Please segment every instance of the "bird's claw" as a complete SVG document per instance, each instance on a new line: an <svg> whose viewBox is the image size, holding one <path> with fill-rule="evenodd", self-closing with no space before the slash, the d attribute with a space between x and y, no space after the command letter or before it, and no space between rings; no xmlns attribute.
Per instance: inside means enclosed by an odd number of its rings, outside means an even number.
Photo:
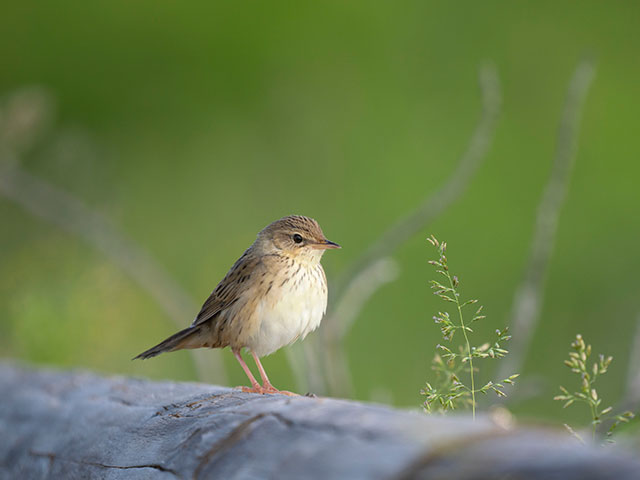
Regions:
<svg viewBox="0 0 640 480"><path fill-rule="evenodd" d="M297 394L289 391L279 390L274 387L270 385L265 387L257 385L253 387L248 387L244 386L238 387L242 392L246 393L269 394L280 394L288 396L300 396Z"/></svg>

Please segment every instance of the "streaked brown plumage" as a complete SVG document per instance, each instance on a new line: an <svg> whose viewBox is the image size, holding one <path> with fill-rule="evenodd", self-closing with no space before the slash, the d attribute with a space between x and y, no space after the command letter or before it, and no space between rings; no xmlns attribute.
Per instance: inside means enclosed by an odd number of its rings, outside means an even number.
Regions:
<svg viewBox="0 0 640 480"><path fill-rule="evenodd" d="M258 358L267 355L307 334L317 328L326 309L327 299L327 283L320 261L325 249L341 248L336 244L327 240L317 222L309 217L299 216L288 216L272 223L259 232L256 240L236 262L207 299L191 326L173 335L154 347L134 358L149 358L165 352L199 347L220 348L230 346L252 384L252 388L244 390L259 393L275 393L279 392L270 383ZM240 352L244 347L249 350L257 363L264 385L259 385L242 359Z"/></svg>

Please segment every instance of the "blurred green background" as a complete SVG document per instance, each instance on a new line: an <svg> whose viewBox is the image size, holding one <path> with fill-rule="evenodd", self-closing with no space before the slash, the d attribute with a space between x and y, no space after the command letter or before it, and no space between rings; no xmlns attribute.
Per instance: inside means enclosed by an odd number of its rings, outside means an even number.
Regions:
<svg viewBox="0 0 640 480"><path fill-rule="evenodd" d="M424 240L430 232L449 243L450 267L461 277L463 292L481 299L488 317L479 329L482 336L507 323L514 292L526 266L537 205L549 173L567 84L580 58L586 53L596 59L597 72L584 109L576 162L548 276L541 320L522 374L543 379L537 396L514 404L516 413L566 421L586 417L582 407L564 411L551 399L559 385L575 382L562 363L574 334L581 332L596 350L616 357L599 390L614 404L624 392L631 341L639 313L640 219L638 119L640 115L640 4L636 2L273 2L155 2L8 2L0 18L0 93L6 95L25 86L42 86L56 99L52 125L20 159L22 168L81 199L148 251L200 305L263 225L291 212L313 216L343 249L326 255L323 262L330 282L392 223L446 181L466 147L481 110L477 71L486 59L494 62L501 78L504 107L488 157L464 195L435 222L397 251L400 278L379 291L366 307L346 339L357 399L383 399L399 406L419 406L419 389L431 376L430 363L441 336L430 317L443 306L430 293L432 250ZM151 297L102 254L87 244L0 196L0 355L36 363L158 378L196 379L190 354L178 351L143 363L129 359L177 329ZM284 350L263 361L275 385L285 388L295 387ZM229 351L223 352L230 385L247 381ZM197 312L184 311L185 327Z"/></svg>

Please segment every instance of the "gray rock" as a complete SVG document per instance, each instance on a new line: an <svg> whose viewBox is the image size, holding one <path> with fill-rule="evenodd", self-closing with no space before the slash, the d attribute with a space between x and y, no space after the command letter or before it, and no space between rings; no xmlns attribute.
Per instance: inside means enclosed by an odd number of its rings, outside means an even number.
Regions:
<svg viewBox="0 0 640 480"><path fill-rule="evenodd" d="M640 461L617 452L582 446L562 431L530 428L503 429L484 416L474 423L466 416L432 416L337 399L246 394L229 388L191 383L153 382L125 377L103 377L89 373L31 369L0 363L0 478L15 479L63 478L140 479L210 478L239 479L413 479L640 479Z"/></svg>

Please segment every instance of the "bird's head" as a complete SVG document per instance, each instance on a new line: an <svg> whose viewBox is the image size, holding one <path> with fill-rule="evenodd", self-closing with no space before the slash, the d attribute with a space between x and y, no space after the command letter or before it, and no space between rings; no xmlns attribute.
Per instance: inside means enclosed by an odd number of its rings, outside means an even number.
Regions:
<svg viewBox="0 0 640 480"><path fill-rule="evenodd" d="M328 240L323 233L319 225L314 219L303 216L292 215L280 219L270 224L259 233L255 245L264 254L275 253L299 260L314 263L319 262L325 250L342 248L337 244Z"/></svg>

